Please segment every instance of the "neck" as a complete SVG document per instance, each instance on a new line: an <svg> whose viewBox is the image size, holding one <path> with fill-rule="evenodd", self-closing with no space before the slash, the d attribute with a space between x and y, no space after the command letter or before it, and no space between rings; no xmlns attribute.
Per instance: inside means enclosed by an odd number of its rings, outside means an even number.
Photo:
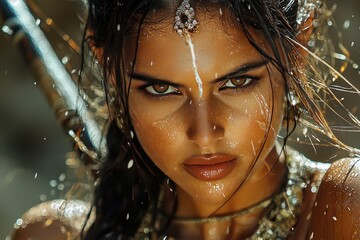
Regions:
<svg viewBox="0 0 360 240"><path fill-rule="evenodd" d="M257 180L257 174L254 174L247 179L238 191L225 202L217 203L200 201L188 194L179 187L177 189L178 204L176 214L176 218L202 218L212 216L220 216L234 213L252 206L269 198L278 192L283 182L286 171L286 164L282 161L277 161L277 155L275 150L270 153L266 159L267 163L273 163L269 166L273 166L272 170ZM259 219L263 214L265 208L259 208L243 215L232 218L226 221L212 221L208 223L196 224L185 224L174 221L171 226L169 233L177 239L229 239L237 239L246 237L255 231ZM172 197L172 194L166 194L165 203ZM170 206L165 206L165 211L168 211Z"/></svg>

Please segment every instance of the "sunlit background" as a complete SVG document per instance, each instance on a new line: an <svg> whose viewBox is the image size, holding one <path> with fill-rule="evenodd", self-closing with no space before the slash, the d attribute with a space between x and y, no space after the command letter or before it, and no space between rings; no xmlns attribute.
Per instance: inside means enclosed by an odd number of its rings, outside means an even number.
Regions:
<svg viewBox="0 0 360 240"><path fill-rule="evenodd" d="M63 174L67 172L65 162L65 156L71 149L68 139L57 122L52 112L29 70L26 66L16 45L11 42L4 33L0 33L0 40L0 239L5 239L16 221L27 209L43 201L64 196L66 187L69 183ZM360 63L360 1L354 0L340 0L335 15L336 21L344 36L344 44L351 52L353 61ZM79 38L80 34L78 29L79 25L76 14L80 9L79 0L34 0L48 16L52 18L66 32L72 37ZM360 78L359 69L351 69L345 75L359 87ZM360 134L352 139L354 145L359 146ZM353 102L355 108L360 102ZM330 5L336 1L331 1Z"/></svg>

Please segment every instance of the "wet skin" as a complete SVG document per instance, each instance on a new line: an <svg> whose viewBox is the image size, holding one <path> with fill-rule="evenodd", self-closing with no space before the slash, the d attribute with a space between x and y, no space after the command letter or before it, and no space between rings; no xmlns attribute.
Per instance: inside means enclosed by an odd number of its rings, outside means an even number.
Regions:
<svg viewBox="0 0 360 240"><path fill-rule="evenodd" d="M177 215L190 217L199 216L208 216L214 213L221 214L238 210L260 201L272 195L280 186L284 171L284 165L278 159L274 146L283 116L284 82L279 72L258 53L250 44L242 31L234 26L224 26L219 18L208 19L204 16L199 16L205 27L190 35L194 47L195 63L202 82L203 94L201 95L195 76L190 48L186 38L175 33L172 28L171 24L160 27L161 31L150 34L142 34L138 45L137 60L132 78L129 103L134 130L144 150L152 160L177 186L179 203ZM183 164L186 160L195 156L207 156L208 154L223 155L235 159L235 164L229 173L219 179L209 181L198 179L188 172ZM127 53L126 63L133 59L134 45L133 39L128 39L126 46ZM257 42L265 42L258 33ZM130 75L131 64L127 64L127 71Z"/></svg>
<svg viewBox="0 0 360 240"><path fill-rule="evenodd" d="M176 215L188 217L207 216L228 213L241 209L260 201L275 193L284 180L286 168L275 147L276 135L279 130L282 119L282 103L284 95L283 79L271 64L265 62L259 53L252 47L238 28L223 25L219 19L207 19L202 15L198 15L201 25L199 31L191 35L196 61L192 62L191 52L184 36L180 36L172 31L172 22L159 26L156 31L145 26L140 38L139 49L131 86L130 101L131 115L136 134L146 152L158 167L176 183L179 203ZM360 160L355 158L336 161L327 172L317 194L311 191L311 183L304 191L303 206L293 235L291 240L316 239L359 239L360 197ZM243 239L254 232L263 211L259 210L228 222L194 225L170 225L169 234L177 239ZM189 158L209 156L209 153L235 160L235 165L230 172L216 179L202 180L187 171L184 164ZM32 224L15 232L14 239L27 239L37 236L47 239L67 239L63 231L64 227L70 227L67 222L53 222L52 227L42 228L46 225L45 218L44 222ZM126 62L133 60L134 40L129 37L126 44L127 55ZM202 96L195 78L194 62L201 79L203 91ZM255 33L257 43L265 42L259 33ZM93 49L100 60L102 49ZM127 64L127 72L130 73L131 65ZM165 212L168 206L165 199ZM314 181L318 176L314 172Z"/></svg>
<svg viewBox="0 0 360 240"><path fill-rule="evenodd" d="M188 217L202 217L211 215L224 214L245 208L274 194L285 179L286 167L275 146L276 138L283 117L282 103L284 96L284 82L279 72L258 53L249 43L239 28L224 24L217 18L209 18L197 13L200 29L191 35L196 61L192 58L188 42L172 30L172 20L156 27L156 31L151 27L145 25L140 39L130 95L131 118L137 136L146 152L158 167L175 182L179 200L176 215ZM311 182L304 191L303 206L291 240L315 239L360 239L359 225L360 211L360 160L355 158L335 161L327 172L317 194L311 191ZM259 210L228 222L194 225L170 225L169 234L177 239L244 239L254 232L263 211ZM227 174L204 180L186 170L186 163L190 159L210 156L225 157L236 162ZM28 239L35 236L45 239L69 239L64 233L64 227L70 227L68 222L52 222L51 227L47 226L47 218L42 222L38 222L19 229L13 234L15 240ZM126 71L130 72L134 49L134 38L129 38L125 44L126 56ZM203 95L195 78L194 64L201 79ZM95 55L101 60L102 48L97 49L90 43ZM260 44L266 42L259 33L255 33L255 40ZM311 32L307 36L298 35L299 41L306 43ZM165 199L165 212L169 208ZM318 176L314 173L314 181Z"/></svg>

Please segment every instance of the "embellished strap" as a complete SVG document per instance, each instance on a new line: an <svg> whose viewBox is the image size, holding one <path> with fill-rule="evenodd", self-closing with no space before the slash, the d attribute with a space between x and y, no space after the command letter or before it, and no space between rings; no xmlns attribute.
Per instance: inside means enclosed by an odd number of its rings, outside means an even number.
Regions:
<svg viewBox="0 0 360 240"><path fill-rule="evenodd" d="M31 224L42 222L46 225L50 225L54 222L60 222L62 226L66 229L67 233L74 239L79 235L82 230L86 220L91 208L89 203L79 200L67 200L59 199L42 203L28 210L23 216L20 221L15 224L15 228L25 228ZM86 231L91 225L95 218L94 212L93 211L90 217L84 230Z"/></svg>

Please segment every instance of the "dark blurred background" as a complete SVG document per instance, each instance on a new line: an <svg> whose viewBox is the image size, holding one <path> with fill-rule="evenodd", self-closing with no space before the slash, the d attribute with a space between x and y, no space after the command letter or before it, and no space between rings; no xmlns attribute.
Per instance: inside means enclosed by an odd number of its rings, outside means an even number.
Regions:
<svg viewBox="0 0 360 240"><path fill-rule="evenodd" d="M24 212L32 206L43 201L64 196L66 188L64 174L68 171L65 162L65 155L71 150L70 143L57 122L52 111L46 101L30 72L22 60L20 52L12 42L1 31L0 38L0 239L6 239L6 235L10 232L14 223ZM335 15L336 21L344 36L345 47L349 49L355 62L360 63L360 1L354 0L338 0ZM78 39L80 37L79 30L79 22L77 18L77 12L81 11L79 0L34 0L48 16L58 23L65 32ZM360 80L359 69L349 68L345 76L359 86ZM360 137L357 133L350 141L359 146ZM358 97L352 104L356 107L360 104ZM329 6L337 1L329 1Z"/></svg>

